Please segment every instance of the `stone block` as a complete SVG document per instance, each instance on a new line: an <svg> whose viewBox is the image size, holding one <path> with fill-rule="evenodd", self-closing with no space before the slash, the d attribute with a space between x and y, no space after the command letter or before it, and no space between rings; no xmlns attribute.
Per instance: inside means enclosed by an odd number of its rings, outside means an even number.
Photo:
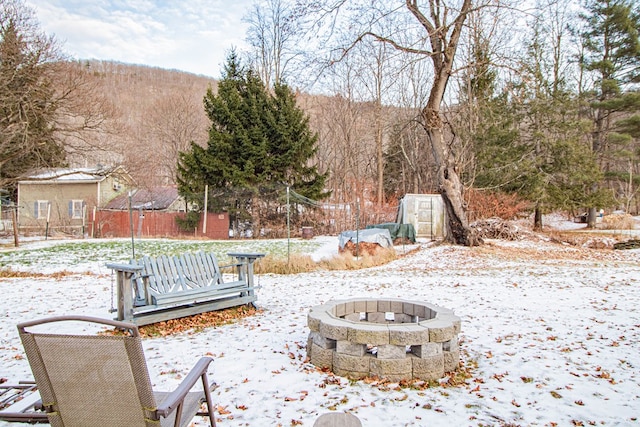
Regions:
<svg viewBox="0 0 640 427"><path fill-rule="evenodd" d="M325 337L336 340L343 340L347 339L347 324L341 319L337 319L329 317L323 319L319 327L319 332Z"/></svg>
<svg viewBox="0 0 640 427"><path fill-rule="evenodd" d="M412 323L412 316L407 315L403 313L396 313L398 312L394 313L394 318L393 323L398 324L403 324Z"/></svg>
<svg viewBox="0 0 640 427"><path fill-rule="evenodd" d="M382 345L389 344L389 327L385 325L360 323L352 327L349 327L347 337L343 338L354 343L374 345Z"/></svg>
<svg viewBox="0 0 640 427"><path fill-rule="evenodd" d="M361 317L359 312L355 312L357 313L353 313L345 315L344 319L350 321L357 322L361 321Z"/></svg>
<svg viewBox="0 0 640 427"><path fill-rule="evenodd" d="M348 315L353 314L355 311L354 306L354 302L352 301L348 301L344 304L345 306L345 316Z"/></svg>
<svg viewBox="0 0 640 427"><path fill-rule="evenodd" d="M357 312L366 312L367 310L367 301L363 300L358 300L354 301L354 311Z"/></svg>
<svg viewBox="0 0 640 427"><path fill-rule="evenodd" d="M395 345L415 345L429 342L429 329L419 325L420 324L403 324L402 326L393 324L389 326L389 343Z"/></svg>
<svg viewBox="0 0 640 427"><path fill-rule="evenodd" d="M368 313L367 314L367 321L371 323L375 323L382 324L386 323L385 313L383 312L370 312Z"/></svg>
<svg viewBox="0 0 640 427"><path fill-rule="evenodd" d="M414 314L420 318L421 319L430 319L430 310L425 306L421 304L415 304L414 307Z"/></svg>
<svg viewBox="0 0 640 427"><path fill-rule="evenodd" d="M421 358L413 357L410 359L412 363L412 372L413 378L424 380L426 381L439 379L443 377L445 372L444 365L444 359L443 355L438 355L425 358Z"/></svg>
<svg viewBox="0 0 640 427"><path fill-rule="evenodd" d="M402 313L403 313L403 305L404 305L403 301L399 300L394 300L390 301L390 310L388 311L391 311L397 314Z"/></svg>
<svg viewBox="0 0 640 427"><path fill-rule="evenodd" d="M411 346L411 353L415 355L416 357L421 358L428 358L433 356L442 355L443 351L443 347L442 343L434 343L429 342L419 345L415 345Z"/></svg>
<svg viewBox="0 0 640 427"><path fill-rule="evenodd" d="M367 349L367 344L355 344L348 341L342 340L336 342L336 352L338 353L345 354L353 356L363 357L366 353Z"/></svg>
<svg viewBox="0 0 640 427"><path fill-rule="evenodd" d="M335 352L334 350L324 349L312 343L310 353L308 353L311 363L317 367L322 368L333 369L333 360Z"/></svg>
<svg viewBox="0 0 640 427"><path fill-rule="evenodd" d="M310 312L307 316L307 324L310 330L315 332L319 331L320 320L318 316L314 315L314 312Z"/></svg>
<svg viewBox="0 0 640 427"><path fill-rule="evenodd" d="M459 349L454 351L447 351L443 352L444 368L445 372L449 372L457 370L459 366L460 356Z"/></svg>
<svg viewBox="0 0 640 427"><path fill-rule="evenodd" d="M325 304L314 306L310 309L310 312L325 312L330 311L330 310L333 306L334 305L330 303L326 303L328 304Z"/></svg>
<svg viewBox="0 0 640 427"><path fill-rule="evenodd" d="M379 300L378 303L378 310L376 311L383 312L388 312L392 311L391 308L391 301L387 300Z"/></svg>
<svg viewBox="0 0 640 427"><path fill-rule="evenodd" d="M313 343L314 344L324 349L336 349L336 340L331 339L325 337L318 332L311 332L309 336Z"/></svg>
<svg viewBox="0 0 640 427"><path fill-rule="evenodd" d="M371 359L370 368L371 375L375 375L382 378L386 378L395 380L399 377L402 379L410 379L412 375L412 363L411 359L407 357L404 357L399 359L383 359L373 358Z"/></svg>
<svg viewBox="0 0 640 427"><path fill-rule="evenodd" d="M351 379L359 380L370 376L370 375L369 371L364 372L356 371L352 371L334 368L332 371L335 375Z"/></svg>
<svg viewBox="0 0 640 427"><path fill-rule="evenodd" d="M376 300L367 300L366 303L366 310L365 310L367 313L376 312L378 311L378 301Z"/></svg>
<svg viewBox="0 0 640 427"><path fill-rule="evenodd" d="M461 320L459 319L457 320L455 320L452 322L454 327L454 332L457 336L461 331Z"/></svg>
<svg viewBox="0 0 640 427"><path fill-rule="evenodd" d="M336 370L342 370L352 372L370 372L370 361L374 359L368 356L361 357L338 353L336 351L333 358L333 366L334 374Z"/></svg>
<svg viewBox="0 0 640 427"><path fill-rule="evenodd" d="M447 352L453 351L457 351L459 350L459 346L457 337L454 337L453 339L442 343L442 347L443 351L449 351Z"/></svg>
<svg viewBox="0 0 640 427"><path fill-rule="evenodd" d="M451 322L436 319L420 322L420 325L429 328L429 341L434 342L443 342L448 341L454 338L454 328Z"/></svg>
<svg viewBox="0 0 640 427"><path fill-rule="evenodd" d="M338 317L343 317L346 313L346 304L344 303L340 303L335 306L335 316Z"/></svg>
<svg viewBox="0 0 640 427"><path fill-rule="evenodd" d="M416 315L415 314L414 311L414 307L415 307L413 303L404 302L402 312L407 315L412 316Z"/></svg>
<svg viewBox="0 0 640 427"><path fill-rule="evenodd" d="M406 347L403 345L379 345L377 348L377 359L397 359L406 357Z"/></svg>
<svg viewBox="0 0 640 427"><path fill-rule="evenodd" d="M438 315L435 319L449 322L453 325L455 334L459 334L461 330L461 321L460 317L457 316L452 313L443 313Z"/></svg>

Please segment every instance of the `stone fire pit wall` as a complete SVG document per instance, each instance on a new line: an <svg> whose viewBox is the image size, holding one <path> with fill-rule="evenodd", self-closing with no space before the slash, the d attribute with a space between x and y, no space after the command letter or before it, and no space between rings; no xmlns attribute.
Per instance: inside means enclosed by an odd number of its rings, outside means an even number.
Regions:
<svg viewBox="0 0 640 427"><path fill-rule="evenodd" d="M330 301L325 304L312 307L308 315L308 326L310 330L307 346L307 353L311 363L315 366L333 371L336 375L356 379L375 376L393 381L416 379L429 381L442 378L444 373L456 370L459 364L458 336L462 322L451 310L423 302L386 298L382 299L355 299Z"/></svg>

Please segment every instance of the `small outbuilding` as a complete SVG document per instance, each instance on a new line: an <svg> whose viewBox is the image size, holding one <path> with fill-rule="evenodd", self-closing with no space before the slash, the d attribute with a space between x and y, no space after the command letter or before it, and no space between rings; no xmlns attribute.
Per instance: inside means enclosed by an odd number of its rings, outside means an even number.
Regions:
<svg viewBox="0 0 640 427"><path fill-rule="evenodd" d="M443 239L445 235L446 219L446 215L442 198L440 194L405 194L399 203L396 223L401 224L412 224L415 230L416 237L421 238L428 238L432 240Z"/></svg>

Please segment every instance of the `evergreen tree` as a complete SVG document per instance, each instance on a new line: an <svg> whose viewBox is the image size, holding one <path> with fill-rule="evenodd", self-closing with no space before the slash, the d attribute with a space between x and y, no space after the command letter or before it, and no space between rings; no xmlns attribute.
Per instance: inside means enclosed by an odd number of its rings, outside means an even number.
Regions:
<svg viewBox="0 0 640 427"><path fill-rule="evenodd" d="M20 0L3 1L0 7L0 188L14 189L16 181L33 169L63 165L65 153L61 144L55 138L53 124L56 118L56 112L59 107L54 89L54 77L55 61L58 57L52 41L41 33L31 11Z"/></svg>
<svg viewBox="0 0 640 427"><path fill-rule="evenodd" d="M594 91L590 94L593 126L591 133L591 148L598 157L601 168L612 181L626 175L624 171L620 171L617 162L620 152L635 152L624 149L624 144L630 140L630 134L622 135L616 130L616 122L640 111L640 99L633 90L633 84L638 82L640 77L640 40L638 31L640 27L640 11L637 3L627 0L588 0L585 4L585 12L580 16L586 25L582 35L588 55L581 60L585 70L592 73L596 82ZM591 207L589 214L589 226L595 226L595 207ZM622 164L626 164L629 157L624 155ZM625 130L624 125L617 130ZM636 152L635 161L638 159Z"/></svg>
<svg viewBox="0 0 640 427"><path fill-rule="evenodd" d="M534 25L532 35L520 73L521 82L513 85L508 95L495 98L483 108L485 117L476 134L478 151L477 157L479 165L475 185L498 189L510 193L516 193L521 197L532 202L534 209L534 229L542 228L542 213L547 210L556 209L574 210L592 204L601 206L610 202L606 191L586 191L603 178L595 159L582 138L589 124L580 119L580 104L565 88L563 76L556 72L560 67L557 63L557 56L549 55L546 41L548 34L538 25ZM557 44L553 49L558 50L562 47ZM492 112L491 120L486 116Z"/></svg>
<svg viewBox="0 0 640 427"><path fill-rule="evenodd" d="M178 182L180 193L202 210L204 189L207 184L215 196L210 199L211 210L228 209L235 221L252 222L254 229L258 229L262 217L273 210L272 206L277 200L285 186L289 185L298 193L312 199L321 199L329 195L324 190L325 174L320 174L315 166L310 166L310 161L316 153L317 136L310 130L307 116L297 107L294 93L285 85L278 83L271 94L264 86L261 80L253 70L244 68L235 52L231 52L224 67L223 79L219 80L217 94L210 87L204 99L205 110L211 121L208 145L204 148L192 142L190 151L180 153L178 165Z"/></svg>

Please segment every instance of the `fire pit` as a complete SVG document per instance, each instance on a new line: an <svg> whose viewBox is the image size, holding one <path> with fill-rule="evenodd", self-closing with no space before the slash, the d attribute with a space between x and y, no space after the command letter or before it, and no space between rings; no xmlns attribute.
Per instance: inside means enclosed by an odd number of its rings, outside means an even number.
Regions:
<svg viewBox="0 0 640 427"><path fill-rule="evenodd" d="M307 346L307 353L312 364L320 368L331 370L337 375L355 379L375 376L393 381L414 379L435 380L443 377L445 372L456 370L459 364L458 336L461 323L460 318L454 315L453 311L424 302L418 302L400 299L351 299L328 302L312 308L308 315L308 325L310 329Z"/></svg>

